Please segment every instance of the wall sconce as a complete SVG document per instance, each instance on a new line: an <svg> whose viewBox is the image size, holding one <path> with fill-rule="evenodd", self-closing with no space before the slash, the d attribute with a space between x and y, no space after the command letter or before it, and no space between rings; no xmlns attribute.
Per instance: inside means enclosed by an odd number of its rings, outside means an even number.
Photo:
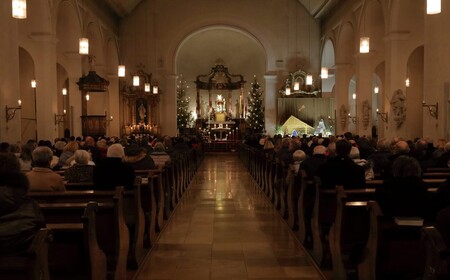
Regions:
<svg viewBox="0 0 450 280"><path fill-rule="evenodd" d="M423 107L427 107L429 110L430 115L435 118L438 119L438 102L434 105L429 105L425 103L427 102L423 101L422 104Z"/></svg>
<svg viewBox="0 0 450 280"><path fill-rule="evenodd" d="M55 125L58 125L59 123L63 123L65 122L66 110L63 111L65 112L61 115L55 114Z"/></svg>
<svg viewBox="0 0 450 280"><path fill-rule="evenodd" d="M354 116L351 116L350 112L348 115L348 118L353 122L351 123L356 124L356 118L358 117Z"/></svg>
<svg viewBox="0 0 450 280"><path fill-rule="evenodd" d="M388 112L379 112L379 110L377 107L376 112L376 113L379 117L380 115L381 120L386 123L388 122Z"/></svg>
<svg viewBox="0 0 450 280"><path fill-rule="evenodd" d="M5 108L5 112L6 120L7 122L13 119L15 116L17 110L21 110L21 100L18 100L18 106L16 107L8 107L6 104Z"/></svg>
<svg viewBox="0 0 450 280"><path fill-rule="evenodd" d="M26 19L27 17L27 4L26 0L12 0L12 17L18 19Z"/></svg>

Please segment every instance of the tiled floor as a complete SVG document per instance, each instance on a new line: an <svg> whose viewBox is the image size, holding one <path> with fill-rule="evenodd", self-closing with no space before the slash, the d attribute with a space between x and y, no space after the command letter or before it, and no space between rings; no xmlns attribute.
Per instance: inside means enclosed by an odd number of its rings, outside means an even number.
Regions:
<svg viewBox="0 0 450 280"><path fill-rule="evenodd" d="M150 252L135 279L141 280L148 279L234 279L323 279L322 275L309 258L278 214L263 194L252 185L250 176L235 154L209 154L204 160L188 190L160 235L157 243Z"/></svg>

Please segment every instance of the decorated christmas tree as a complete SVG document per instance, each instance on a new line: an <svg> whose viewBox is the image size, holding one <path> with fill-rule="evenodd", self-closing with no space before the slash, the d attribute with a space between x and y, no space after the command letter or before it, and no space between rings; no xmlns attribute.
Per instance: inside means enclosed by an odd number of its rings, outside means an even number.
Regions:
<svg viewBox="0 0 450 280"><path fill-rule="evenodd" d="M189 107L190 97L186 97L186 90L188 87L185 80L183 80L182 74L181 76L180 74L179 79L177 86L177 129L189 127L191 124L193 120L193 118L191 114L191 111L189 111Z"/></svg>
<svg viewBox="0 0 450 280"><path fill-rule="evenodd" d="M248 129L255 133L263 133L265 127L264 122L264 111L262 95L263 91L262 91L258 82L255 76L249 92L248 102L248 106L247 119Z"/></svg>

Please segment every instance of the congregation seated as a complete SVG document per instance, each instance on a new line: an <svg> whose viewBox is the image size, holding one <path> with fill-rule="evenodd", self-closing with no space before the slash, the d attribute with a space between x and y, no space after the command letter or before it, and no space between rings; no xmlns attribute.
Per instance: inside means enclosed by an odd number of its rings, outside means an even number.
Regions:
<svg viewBox="0 0 450 280"><path fill-rule="evenodd" d="M39 229L45 227L45 221L37 202L27 196L29 185L28 179L24 173L20 172L20 164L14 154L8 153L1 153L0 156L0 245L0 255L18 254L27 250Z"/></svg>
<svg viewBox="0 0 450 280"><path fill-rule="evenodd" d="M414 148L411 152L411 156L412 156L417 159L421 167L423 172L425 172L427 168L433 167L435 165L435 161L432 156L432 151L429 147L429 144L427 140L422 138L423 139L418 139L414 144Z"/></svg>
<svg viewBox="0 0 450 280"><path fill-rule="evenodd" d="M32 156L33 162L33 167L31 171L27 172L26 176L27 176L30 183L29 191L66 191L62 176L59 175L49 168L53 157L53 152L49 147L45 146L40 146L33 150Z"/></svg>
<svg viewBox="0 0 450 280"><path fill-rule="evenodd" d="M390 157L392 156L392 152L390 150L390 144L388 140L383 138L377 141L376 149L368 158L373 164L373 170L375 174L379 174L379 175L382 179L390 167L391 166L389 158Z"/></svg>
<svg viewBox="0 0 450 280"><path fill-rule="evenodd" d="M306 172L307 177L309 180L313 180L314 176L318 176L318 170L320 166L326 163L327 159L326 155L325 154L327 150L325 146L321 145L317 145L313 150L312 156L311 156L307 158L301 163L300 168L300 169L304 169Z"/></svg>
<svg viewBox="0 0 450 280"><path fill-rule="evenodd" d="M170 155L166 152L166 149L163 143L159 142L157 143L156 143L154 147L154 151L151 155L151 157L153 160L158 169L162 169L166 164L167 163L171 161Z"/></svg>
<svg viewBox="0 0 450 280"><path fill-rule="evenodd" d="M135 178L135 173L133 167L122 160L125 154L124 151L124 147L120 144L112 144L107 151L107 157L101 160L94 166L93 175L93 182L96 189L105 189L114 190L118 186L123 186L127 189L131 189L133 186Z"/></svg>
<svg viewBox="0 0 450 280"><path fill-rule="evenodd" d="M340 140L336 142L336 156L328 158L326 163L319 167L319 176L321 180L321 188L330 189L334 189L336 185L342 185L346 189L355 189L364 188L365 184L365 173L364 168L356 164L353 160L349 158L349 154L352 147L351 143L346 140Z"/></svg>
<svg viewBox="0 0 450 280"><path fill-rule="evenodd" d="M69 168L65 170L64 175L64 179L70 183L83 182L93 182L93 167L94 169L93 163L90 159L90 155L87 151L83 150L77 150L74 154L73 159L74 157L74 163Z"/></svg>
<svg viewBox="0 0 450 280"><path fill-rule="evenodd" d="M436 159L436 163L435 163L434 167L442 167L442 168L446 167L450 167L449 165L450 157L450 142L449 142L445 144L443 151Z"/></svg>
<svg viewBox="0 0 450 280"><path fill-rule="evenodd" d="M141 170L156 169L156 165L147 149L143 148L136 144L132 144L124 148L125 154L122 161L130 165L135 169L133 170Z"/></svg>
<svg viewBox="0 0 450 280"><path fill-rule="evenodd" d="M365 159L360 158L360 152L358 148L356 147L352 147L350 152L349 157L358 165L363 167L365 172L365 179L368 180L373 180L375 176L374 173L372 165L372 162Z"/></svg>
<svg viewBox="0 0 450 280"><path fill-rule="evenodd" d="M32 145L28 144L24 145L22 145L21 149L20 158L19 156L20 169L21 171L26 172L30 171L32 168L32 152L34 148Z"/></svg>
<svg viewBox="0 0 450 280"><path fill-rule="evenodd" d="M425 218L429 217L429 193L425 184L421 178L421 169L417 160L411 157L402 155L397 158L392 165L392 178L385 179L383 185L382 185L376 189L376 197L384 216L391 217L399 216L404 217L420 217Z"/></svg>
<svg viewBox="0 0 450 280"><path fill-rule="evenodd" d="M69 161L76 151L78 150L79 146L77 142L75 141L71 141L65 145L60 156L59 155L59 160L58 165L63 168L66 168L70 166L70 161Z"/></svg>

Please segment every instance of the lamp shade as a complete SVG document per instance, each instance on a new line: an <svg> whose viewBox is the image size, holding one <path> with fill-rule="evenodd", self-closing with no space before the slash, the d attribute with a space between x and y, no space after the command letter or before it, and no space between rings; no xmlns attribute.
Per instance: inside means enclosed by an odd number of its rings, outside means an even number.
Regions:
<svg viewBox="0 0 450 280"><path fill-rule="evenodd" d="M88 95L87 93L85 97L86 101L89 101L90 99L89 93Z"/></svg>
<svg viewBox="0 0 450 280"><path fill-rule="evenodd" d="M285 91L285 95L287 95L287 96L291 94L291 90L289 86L287 86Z"/></svg>
<svg viewBox="0 0 450 280"><path fill-rule="evenodd" d="M32 79L34 80L31 80L31 86L32 88L36 88L37 84L36 80Z"/></svg>
<svg viewBox="0 0 450 280"><path fill-rule="evenodd" d="M145 83L144 86L144 91L146 92L150 92L151 85L149 84L151 83Z"/></svg>
<svg viewBox="0 0 450 280"><path fill-rule="evenodd" d="M370 38L368 37L361 37L360 40L360 53L369 53L370 49Z"/></svg>
<svg viewBox="0 0 450 280"><path fill-rule="evenodd" d="M62 90L62 95L66 96L67 94L67 90L68 89L64 88Z"/></svg>
<svg viewBox="0 0 450 280"><path fill-rule="evenodd" d="M294 85L294 91L298 91L300 88L300 83L299 82L295 82Z"/></svg>
<svg viewBox="0 0 450 280"><path fill-rule="evenodd" d="M328 67L322 67L321 70L321 78L323 79L327 79L328 77Z"/></svg>
<svg viewBox="0 0 450 280"><path fill-rule="evenodd" d="M88 55L89 53L89 39L87 38L80 38L79 41L79 54L84 55Z"/></svg>
<svg viewBox="0 0 450 280"><path fill-rule="evenodd" d="M433 14L437 14L441 13L441 0L427 0L427 4L426 11L427 9L427 14L431 15Z"/></svg>
<svg viewBox="0 0 450 280"><path fill-rule="evenodd" d="M352 95L352 99L355 100L356 98L356 93L353 93Z"/></svg>
<svg viewBox="0 0 450 280"><path fill-rule="evenodd" d="M27 5L26 0L12 0L12 17L18 19L26 19L27 17Z"/></svg>
<svg viewBox="0 0 450 280"><path fill-rule="evenodd" d="M379 87L377 86L374 87L374 92L375 94L379 93Z"/></svg>
<svg viewBox="0 0 450 280"><path fill-rule="evenodd" d="M119 65L118 68L118 77L125 77L126 72L126 68L125 65Z"/></svg>
<svg viewBox="0 0 450 280"><path fill-rule="evenodd" d="M134 75L133 78L133 86L139 86L140 84L140 80L138 75Z"/></svg>
<svg viewBox="0 0 450 280"><path fill-rule="evenodd" d="M405 81L405 86L408 87L410 86L410 81L409 76Z"/></svg>
<svg viewBox="0 0 450 280"><path fill-rule="evenodd" d="M312 85L313 83L313 78L311 74L308 74L306 77L306 85Z"/></svg>
<svg viewBox="0 0 450 280"><path fill-rule="evenodd" d="M153 94L158 94L159 93L159 89L157 85L153 86L153 92L152 90Z"/></svg>

